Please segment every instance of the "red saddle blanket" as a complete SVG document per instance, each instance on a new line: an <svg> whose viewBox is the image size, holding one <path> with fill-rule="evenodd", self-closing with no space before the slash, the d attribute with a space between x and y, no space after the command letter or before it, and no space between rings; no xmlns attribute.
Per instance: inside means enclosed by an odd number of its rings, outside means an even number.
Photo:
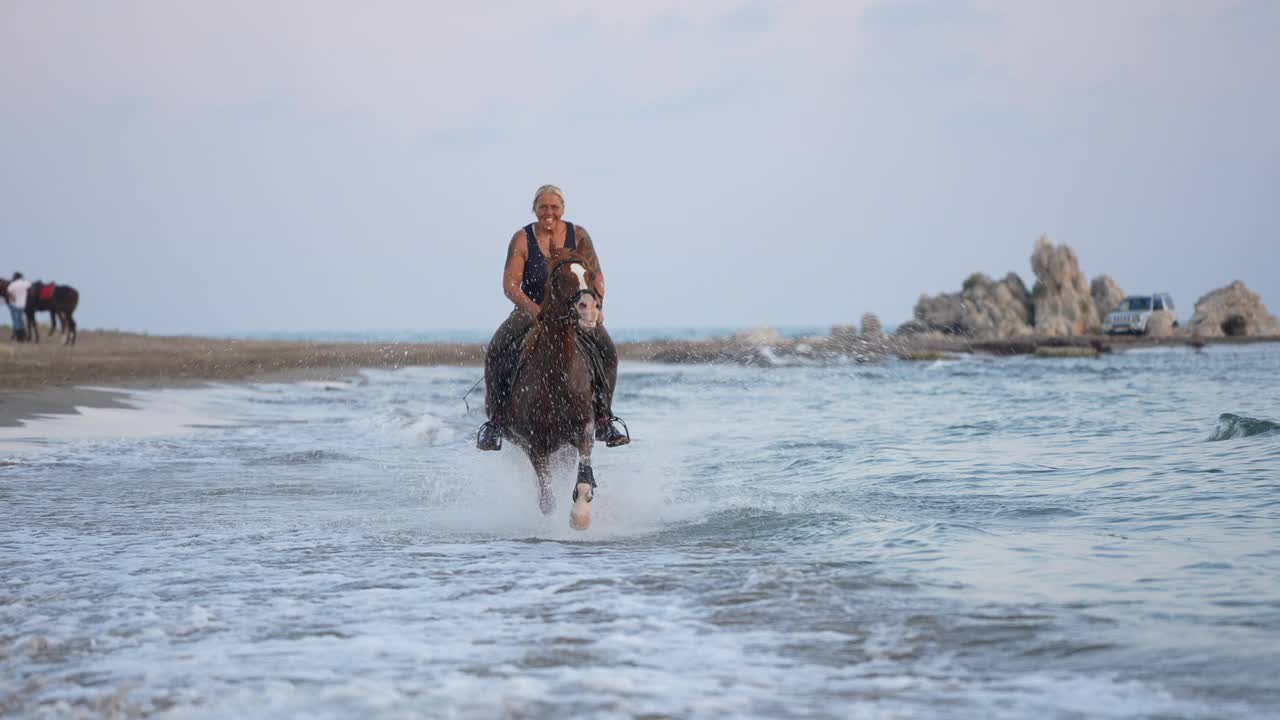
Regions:
<svg viewBox="0 0 1280 720"><path fill-rule="evenodd" d="M39 301L47 302L52 300L54 292L56 288L56 284L50 283L41 287L38 294Z"/></svg>

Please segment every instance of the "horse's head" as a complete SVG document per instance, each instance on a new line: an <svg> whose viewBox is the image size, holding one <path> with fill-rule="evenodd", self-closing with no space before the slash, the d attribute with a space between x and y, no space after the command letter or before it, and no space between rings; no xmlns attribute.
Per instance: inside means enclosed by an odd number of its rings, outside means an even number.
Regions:
<svg viewBox="0 0 1280 720"><path fill-rule="evenodd" d="M582 258L574 254L572 250L560 248L553 251L548 260L548 276L542 314L557 320L562 319L575 321L581 329L592 330L600 320L601 299L595 290L595 273Z"/></svg>

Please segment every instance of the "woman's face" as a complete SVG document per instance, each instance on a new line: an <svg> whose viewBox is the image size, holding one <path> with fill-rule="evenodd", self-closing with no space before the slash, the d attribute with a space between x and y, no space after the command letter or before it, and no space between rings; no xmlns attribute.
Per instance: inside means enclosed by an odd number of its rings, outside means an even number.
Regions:
<svg viewBox="0 0 1280 720"><path fill-rule="evenodd" d="M534 204L534 210L539 226L547 230L554 229L561 219L564 209L563 202L557 194L550 192L539 195Z"/></svg>

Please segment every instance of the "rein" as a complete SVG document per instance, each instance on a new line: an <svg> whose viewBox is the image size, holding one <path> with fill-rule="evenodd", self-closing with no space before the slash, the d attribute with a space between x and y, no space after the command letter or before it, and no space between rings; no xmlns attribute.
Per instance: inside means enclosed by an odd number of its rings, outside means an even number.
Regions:
<svg viewBox="0 0 1280 720"><path fill-rule="evenodd" d="M602 297L593 289L579 289L567 302L568 311L564 314L550 316L549 320L556 321L575 320L577 316L575 306L579 298L589 294L602 303ZM594 372L603 372L598 352L582 352L586 348L594 349L593 344L580 331L577 335L577 342L578 348L592 365ZM570 257L558 261L548 268L548 281L552 280L556 271L563 265L576 263L587 267L586 262L576 257ZM483 374L461 398L468 413L470 412L467 398L484 380ZM517 375L524 364L525 354L521 351L512 375ZM525 342L528 333L514 339L508 351L514 350L516 345Z"/></svg>

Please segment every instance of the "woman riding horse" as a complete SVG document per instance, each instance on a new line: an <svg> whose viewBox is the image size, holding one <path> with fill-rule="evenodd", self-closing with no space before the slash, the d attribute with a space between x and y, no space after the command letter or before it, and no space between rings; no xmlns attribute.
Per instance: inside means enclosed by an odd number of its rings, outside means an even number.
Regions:
<svg viewBox="0 0 1280 720"><path fill-rule="evenodd" d="M596 487L591 458L597 428L596 401L593 378L600 373L597 353L590 349L589 334L599 326L600 304L595 273L571 249L557 248L548 256L544 300L536 319L525 337L513 379L501 433L525 451L538 478L539 507L545 515L554 510L550 458L562 448L570 447L578 451L578 471L574 486L570 526L581 531L591 526L591 503Z"/></svg>
<svg viewBox="0 0 1280 720"><path fill-rule="evenodd" d="M554 185L545 185L536 191L532 208L537 220L517 231L510 241L503 276L503 291L516 307L498 329L487 347L485 371L487 420L477 432L477 447L482 450L499 450L510 399L512 382L527 336L541 308L548 279L548 259L555 250L566 249L582 260L592 277L591 286L602 307L605 288L603 274L590 236L584 228L562 220L565 205L562 191ZM610 448L630 442L629 435L614 423L622 422L612 414L612 400L617 374L616 348L603 323L602 313L598 322L579 333L592 358L592 387L594 392L595 436Z"/></svg>

